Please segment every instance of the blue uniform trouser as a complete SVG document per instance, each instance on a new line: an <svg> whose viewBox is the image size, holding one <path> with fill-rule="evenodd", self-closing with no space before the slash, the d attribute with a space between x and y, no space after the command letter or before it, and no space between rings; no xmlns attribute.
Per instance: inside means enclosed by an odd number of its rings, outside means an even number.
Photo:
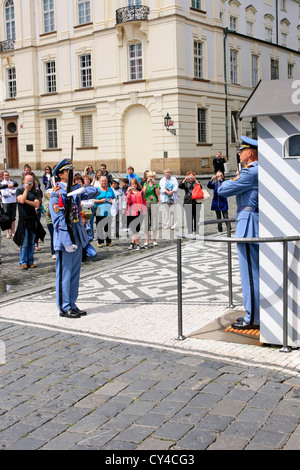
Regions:
<svg viewBox="0 0 300 470"><path fill-rule="evenodd" d="M246 312L244 319L246 322L257 325L260 323L259 316L259 248L258 244L239 244L237 245L241 279L244 305Z"/></svg>
<svg viewBox="0 0 300 470"><path fill-rule="evenodd" d="M56 298L57 306L60 312L69 310L71 308L75 308L78 295L80 274L82 258L82 246L77 236L75 241L78 248L75 252L69 253L64 250L56 250Z"/></svg>

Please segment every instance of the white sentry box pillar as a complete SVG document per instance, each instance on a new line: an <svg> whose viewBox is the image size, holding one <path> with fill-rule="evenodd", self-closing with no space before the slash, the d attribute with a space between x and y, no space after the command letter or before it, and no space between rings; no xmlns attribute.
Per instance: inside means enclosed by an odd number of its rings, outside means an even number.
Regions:
<svg viewBox="0 0 300 470"><path fill-rule="evenodd" d="M300 80L276 80L271 81L260 82L240 113L240 119L256 117L258 122L259 200L259 238L273 237L300 236ZM260 342L278 345L283 345L283 243L260 243ZM288 313L287 342L289 347L300 347L300 241L288 242Z"/></svg>

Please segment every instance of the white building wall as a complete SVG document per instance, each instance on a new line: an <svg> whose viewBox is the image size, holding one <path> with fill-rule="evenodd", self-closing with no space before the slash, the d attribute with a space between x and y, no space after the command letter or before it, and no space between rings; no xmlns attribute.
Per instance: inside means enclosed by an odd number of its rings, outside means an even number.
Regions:
<svg viewBox="0 0 300 470"><path fill-rule="evenodd" d="M19 131L20 166L29 161L38 167L56 163L58 159L68 155L70 147L70 136L74 134L75 144L74 157L82 168L89 160L96 166L104 160L114 172L124 170L129 163L125 147L125 116L130 106L143 105L151 117L152 168L160 172L166 163L163 152L168 152L169 166L180 172L193 166L200 172L211 172L212 157L220 150L225 154L224 27L228 27L230 13L238 16L238 34L228 33L227 49L228 111L239 111L252 91L250 60L252 52L259 55L259 78L270 79L270 56L280 60L280 78L286 78L288 62L294 63L295 72L299 77L300 63L298 52L255 39L264 39L265 15L270 13L276 18L274 10L275 1L253 0L251 12L247 0L203 0L201 12L191 9L191 0L144 0L144 4L150 7L149 20L139 23L129 22L116 26L116 10L127 5L127 0L91 0L92 23L80 27L77 23L76 0L57 1L55 13L56 31L50 34L43 34L41 0L23 0L15 3L16 39L14 50L0 54L3 97L1 117L15 115L22 126ZM139 40L143 46L143 80L135 83L128 80L128 44ZM93 106L94 146L84 150L80 148L80 115L90 111L85 106ZM299 1L288 0L288 12L279 12L279 20L287 16L290 20L288 45L297 48ZM92 90L79 90L79 55L91 52L93 84ZM58 119L58 149L50 151L46 148L45 119L52 114ZM57 71L57 94L45 95L44 64L55 59ZM194 80L194 40L202 40L204 49L204 80ZM207 141L205 145L197 145L197 110L198 106L207 109ZM15 66L17 73L17 95L15 100L6 100L6 71L11 66ZM232 46L239 52L238 85L230 85L229 50ZM168 111L172 117L177 134L173 136L164 129L163 118ZM230 126L229 122L229 154L232 171L235 167L236 157L235 145L231 143ZM255 38L248 38L246 34L246 18L252 18L255 24ZM5 160L4 134L0 148L0 166ZM238 132L250 132L249 123L241 123ZM4 1L0 5L0 19L4 25ZM25 151L28 144L33 144L33 152ZM202 159L207 159L208 166L202 167ZM1 34L0 40L5 40L4 29Z"/></svg>

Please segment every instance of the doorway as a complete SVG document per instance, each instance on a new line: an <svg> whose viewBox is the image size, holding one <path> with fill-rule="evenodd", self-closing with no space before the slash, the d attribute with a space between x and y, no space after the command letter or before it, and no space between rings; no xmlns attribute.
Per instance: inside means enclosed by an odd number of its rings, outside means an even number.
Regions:
<svg viewBox="0 0 300 470"><path fill-rule="evenodd" d="M18 139L18 118L17 117L13 118L5 118L5 129L6 151L6 167L10 169L19 169L19 162Z"/></svg>

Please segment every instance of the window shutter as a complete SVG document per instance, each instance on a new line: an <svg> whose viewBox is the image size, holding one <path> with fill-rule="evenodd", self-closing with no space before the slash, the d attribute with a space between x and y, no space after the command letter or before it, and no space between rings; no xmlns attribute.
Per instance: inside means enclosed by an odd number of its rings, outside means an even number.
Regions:
<svg viewBox="0 0 300 470"><path fill-rule="evenodd" d="M84 147L92 147L93 145L93 120L92 115L88 115L84 116L81 116L81 146Z"/></svg>

